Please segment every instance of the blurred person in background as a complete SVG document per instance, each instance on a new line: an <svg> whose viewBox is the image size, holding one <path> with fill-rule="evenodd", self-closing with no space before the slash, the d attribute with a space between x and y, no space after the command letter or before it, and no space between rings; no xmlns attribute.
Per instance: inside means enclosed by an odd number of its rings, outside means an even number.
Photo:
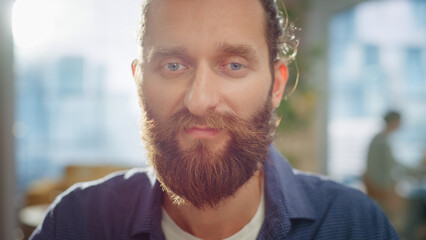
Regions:
<svg viewBox="0 0 426 240"><path fill-rule="evenodd" d="M395 111L390 111L384 115L385 126L381 132L374 136L369 146L367 158L367 167L364 179L368 195L377 202L388 216L393 224L395 224L401 216L399 216L402 201L395 191L395 186L399 178L398 175L402 167L394 158L391 147L389 143L389 136L399 128L401 123L401 114Z"/></svg>
<svg viewBox="0 0 426 240"><path fill-rule="evenodd" d="M43 222L32 235L32 239L77 239L229 239L399 239L382 210L363 193L320 176L295 171L271 143L276 126L275 110L281 102L288 76L287 64L295 57L297 44L291 27L280 16L274 0L148 0L142 14L139 58L133 62L132 67L143 112L142 133L151 167L147 169L136 169L115 174L98 181L78 184L59 196L52 205Z"/></svg>

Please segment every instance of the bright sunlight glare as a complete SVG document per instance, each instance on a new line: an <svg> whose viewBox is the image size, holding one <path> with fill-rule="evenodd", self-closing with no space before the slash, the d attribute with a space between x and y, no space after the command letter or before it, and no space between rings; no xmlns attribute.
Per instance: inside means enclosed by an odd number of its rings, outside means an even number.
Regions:
<svg viewBox="0 0 426 240"><path fill-rule="evenodd" d="M26 48L30 48L38 46L41 44L46 44L49 39L53 36L54 30L55 16L57 12L57 4L52 0L17 0L13 6L12 15L12 24L14 43L19 47Z"/></svg>

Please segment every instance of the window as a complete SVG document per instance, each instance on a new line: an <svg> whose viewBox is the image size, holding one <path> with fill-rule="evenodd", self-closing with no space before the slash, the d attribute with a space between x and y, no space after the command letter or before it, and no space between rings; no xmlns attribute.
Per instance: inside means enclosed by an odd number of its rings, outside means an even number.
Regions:
<svg viewBox="0 0 426 240"><path fill-rule="evenodd" d="M130 63L137 55L136 31L141 1L127 0L123 1L109 0L18 0L15 4L13 12L13 24L15 48L16 96L16 151L18 184L21 190L35 179L59 177L64 167L70 164L108 164L130 166L143 166L145 162L145 155L139 136L139 122L140 110L138 104L136 89L131 72Z"/></svg>
<svg viewBox="0 0 426 240"><path fill-rule="evenodd" d="M387 110L395 109L402 113L402 126L392 139L393 150L398 161L408 166L415 166L421 162L426 145L426 77L425 73L426 65L426 18L424 14L426 7L426 1L370 1L359 4L352 8L334 15L329 22L329 60L330 88L328 122L329 143L328 148L328 171L332 177L345 181L354 176L360 176L365 169L366 153L370 141L373 135L382 129L382 117Z"/></svg>

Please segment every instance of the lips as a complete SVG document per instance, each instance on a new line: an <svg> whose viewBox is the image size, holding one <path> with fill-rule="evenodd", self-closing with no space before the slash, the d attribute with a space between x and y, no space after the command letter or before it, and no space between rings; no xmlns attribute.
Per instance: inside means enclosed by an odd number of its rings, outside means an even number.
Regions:
<svg viewBox="0 0 426 240"><path fill-rule="evenodd" d="M185 130L186 133L190 136L194 138L211 138L217 136L220 132L222 130L213 128L201 126L195 126Z"/></svg>

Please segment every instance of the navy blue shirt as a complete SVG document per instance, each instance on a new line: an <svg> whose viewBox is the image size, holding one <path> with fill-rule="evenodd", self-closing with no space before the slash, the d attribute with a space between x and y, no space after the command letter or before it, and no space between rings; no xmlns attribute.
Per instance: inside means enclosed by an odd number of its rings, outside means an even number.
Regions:
<svg viewBox="0 0 426 240"><path fill-rule="evenodd" d="M400 239L386 217L376 204L360 191L344 186L319 175L312 175L293 170L287 161L272 147L268 158L264 166L265 176L265 219L257 239L358 239L362 240L371 239ZM51 206L43 222L35 231L30 239L37 240L47 240L51 239L66 240L81 240L86 239L95 240L164 239L161 227L161 212L162 192L161 187L149 170L143 169L133 169L128 171L114 174L98 181L77 184L59 196Z"/></svg>

